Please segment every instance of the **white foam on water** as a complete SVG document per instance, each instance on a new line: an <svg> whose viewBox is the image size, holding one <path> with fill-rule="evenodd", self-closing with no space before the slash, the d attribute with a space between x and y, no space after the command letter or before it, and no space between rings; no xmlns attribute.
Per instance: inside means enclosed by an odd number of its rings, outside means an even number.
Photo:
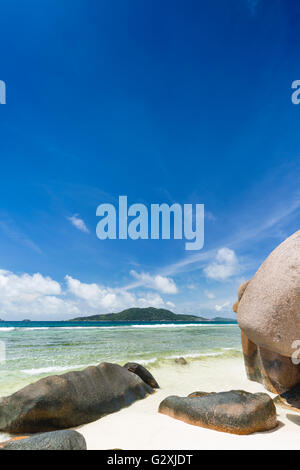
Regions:
<svg viewBox="0 0 300 470"><path fill-rule="evenodd" d="M123 324L119 326L86 326L80 327L82 326L72 327L53 327L50 329L63 330L70 330L83 329L89 331L87 330L100 329L118 329L122 328ZM131 327L129 326L124 325L124 327L129 328Z"/></svg>
<svg viewBox="0 0 300 470"><path fill-rule="evenodd" d="M166 359L175 359L181 357L195 358L199 357L214 356L219 356L224 354L224 352L208 352L206 353L189 353L185 354L185 353L175 355L167 356Z"/></svg>
<svg viewBox="0 0 300 470"><path fill-rule="evenodd" d="M153 363L154 363L159 359L156 357L148 359L143 359L131 360L127 362L134 362L140 364L145 365Z"/></svg>
<svg viewBox="0 0 300 470"><path fill-rule="evenodd" d="M192 323L186 324L170 323L172 324L152 324L128 325L124 324L120 325L102 326L99 325L95 326L73 326L61 327L57 326L49 327L28 327L24 326L12 327L0 327L0 331L7 332L15 330L31 331L38 330L53 330L57 331L62 330L90 330L101 329L105 330L126 329L146 329L169 328L177 328L204 327L231 327L236 325L227 323L221 324Z"/></svg>
<svg viewBox="0 0 300 470"><path fill-rule="evenodd" d="M206 352L190 353L180 353L176 355L167 356L166 359L175 359L180 357L189 358L213 357L221 356L226 354L226 352L232 350L232 351L241 352L239 349L231 347L225 347L220 351L210 351Z"/></svg>
<svg viewBox="0 0 300 470"><path fill-rule="evenodd" d="M132 328L174 328L179 327L181 328L185 327L202 326L201 324L155 324L153 325L131 325Z"/></svg>
<svg viewBox="0 0 300 470"><path fill-rule="evenodd" d="M176 359L180 357L188 358L192 358L211 357L216 357L221 356L226 354L226 351L232 350L237 352L241 352L238 349L230 347L227 348L222 348L222 351L196 352L198 353L184 353L184 352L168 356L162 357L159 358L155 357L148 359L136 359L128 361L129 362L134 362L139 363L145 365L154 363L158 361L162 361L172 359Z"/></svg>
<svg viewBox="0 0 300 470"><path fill-rule="evenodd" d="M75 326L71 327L17 327L16 329L24 330L22 331L33 330L54 330L52 331L69 330L84 330L89 331L87 330L102 329L117 329L121 327L122 326L80 326L74 327Z"/></svg>
<svg viewBox="0 0 300 470"><path fill-rule="evenodd" d="M213 357L220 356L224 354L224 352L209 352L205 353L201 353L200 355L192 354L187 354L187 357Z"/></svg>
<svg viewBox="0 0 300 470"><path fill-rule="evenodd" d="M71 365L67 366L54 366L41 368L25 369L21 370L22 373L29 375L39 375L47 373L58 372L86 367L86 365Z"/></svg>
<svg viewBox="0 0 300 470"><path fill-rule="evenodd" d="M51 328L48 327L24 327L25 330L47 330ZM20 328L22 328L21 326Z"/></svg>
<svg viewBox="0 0 300 470"><path fill-rule="evenodd" d="M222 327L235 326L235 324L216 324L196 323L193 323L189 324L164 324L144 325L132 325L129 327L134 328L175 328L194 327L203 327L201 326L210 327Z"/></svg>

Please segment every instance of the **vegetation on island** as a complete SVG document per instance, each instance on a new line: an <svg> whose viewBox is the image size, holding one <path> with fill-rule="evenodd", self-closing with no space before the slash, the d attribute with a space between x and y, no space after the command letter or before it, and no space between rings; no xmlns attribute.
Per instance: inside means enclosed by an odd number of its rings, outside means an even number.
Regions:
<svg viewBox="0 0 300 470"><path fill-rule="evenodd" d="M81 317L74 318L69 321L140 321L150 322L161 321L191 321L189 322L198 321L233 321L233 319L225 318L217 317L219 318L209 319L194 315L176 314L171 311L164 309L160 309L152 307L146 308L130 308L117 313L112 313L96 315Z"/></svg>

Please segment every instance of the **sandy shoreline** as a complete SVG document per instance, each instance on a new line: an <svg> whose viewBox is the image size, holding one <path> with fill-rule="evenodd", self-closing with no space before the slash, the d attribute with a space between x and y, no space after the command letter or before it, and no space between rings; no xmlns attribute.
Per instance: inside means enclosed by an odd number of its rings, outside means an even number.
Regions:
<svg viewBox="0 0 300 470"><path fill-rule="evenodd" d="M279 426L272 431L243 436L219 432L190 425L158 413L159 404L166 397L170 395L185 396L196 390L207 391L222 391L234 389L243 389L250 392L264 392L274 397L272 393L266 391L263 386L247 379L242 358L236 358L226 359L215 357L206 359L191 361L185 366L169 363L160 367L149 368L159 383L161 388L152 395L135 403L129 407L91 423L80 426L76 428L86 439L88 450L105 450L110 449L139 450L143 449L156 450L169 450L242 449L299 449L300 414L285 409L277 408ZM11 437L7 434L0 434L0 441L5 441Z"/></svg>
<svg viewBox="0 0 300 470"><path fill-rule="evenodd" d="M210 430L186 424L157 412L159 404L167 395L179 395L184 396L196 390L211 391L218 391L234 389L244 389L251 392L267 392L260 384L249 381L246 376L242 359L221 360L215 359L211 361L194 361L185 367L177 365L150 369L162 387L153 395L148 397L117 413L112 414L94 422L77 428L86 438L88 449L122 449L126 450L155 449L259 449L298 449L300 445L299 436L300 414L277 408L279 425L275 430L263 433L257 433L247 436L239 436Z"/></svg>

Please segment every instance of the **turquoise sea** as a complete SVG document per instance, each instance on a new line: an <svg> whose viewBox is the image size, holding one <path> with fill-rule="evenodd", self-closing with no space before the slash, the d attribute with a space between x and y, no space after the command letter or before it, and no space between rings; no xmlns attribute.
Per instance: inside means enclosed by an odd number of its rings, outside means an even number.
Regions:
<svg viewBox="0 0 300 470"><path fill-rule="evenodd" d="M63 373L70 370L81 369L89 365L95 365L103 361L115 362L122 365L128 361L137 361L152 369L174 363L174 359L179 356L183 356L191 361L224 357L224 359L241 355L241 348L239 328L235 322L230 323L210 322L205 323L169 322L147 323L141 322L10 322L0 322L0 350L5 350L5 356L0 363L0 397L7 395L30 383L48 375Z"/></svg>

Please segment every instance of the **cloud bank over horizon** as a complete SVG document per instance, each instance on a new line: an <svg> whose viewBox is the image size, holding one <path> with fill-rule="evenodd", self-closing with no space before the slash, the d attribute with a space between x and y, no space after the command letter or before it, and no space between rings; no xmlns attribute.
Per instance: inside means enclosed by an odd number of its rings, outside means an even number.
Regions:
<svg viewBox="0 0 300 470"><path fill-rule="evenodd" d="M0 317L7 321L21 320L27 318L34 320L64 320L79 316L111 313L134 307L152 307L169 309L179 313L189 313L202 316L201 303L190 304L178 303L174 299L178 293L178 289L173 279L158 275L151 276L146 273L139 274L135 272L129 273L140 282L135 290L133 286L117 287L104 286L97 283L85 283L67 274L61 283L40 273L31 274L25 273L17 274L7 270L0 269ZM203 297L209 298L211 312L219 311L229 305L228 301L223 303L222 307L215 306L215 295L204 290Z"/></svg>
<svg viewBox="0 0 300 470"><path fill-rule="evenodd" d="M114 312L133 307L152 307L169 309L176 306L169 300L165 300L156 292L133 293L121 288L106 287L95 283L84 283L68 275L65 276L65 282L61 284L49 277L36 273L32 275L26 273L18 275L6 270L0 270L0 314L6 321L19 320L26 318L33 320L63 320L71 317Z"/></svg>

